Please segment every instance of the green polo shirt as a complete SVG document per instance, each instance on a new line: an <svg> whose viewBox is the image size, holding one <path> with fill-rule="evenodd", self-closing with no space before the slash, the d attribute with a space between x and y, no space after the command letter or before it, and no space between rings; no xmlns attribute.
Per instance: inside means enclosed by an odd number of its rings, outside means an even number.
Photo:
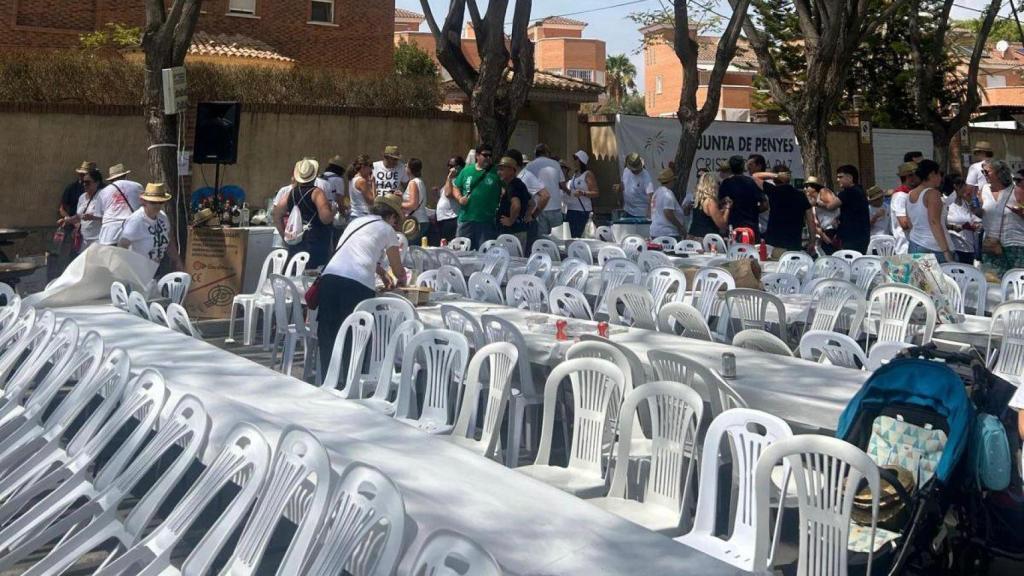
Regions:
<svg viewBox="0 0 1024 576"><path fill-rule="evenodd" d="M461 207L458 218L460 222L494 222L501 195L501 181L493 168L485 172L480 170L474 164L464 168L456 178L454 184L468 200L466 204Z"/></svg>

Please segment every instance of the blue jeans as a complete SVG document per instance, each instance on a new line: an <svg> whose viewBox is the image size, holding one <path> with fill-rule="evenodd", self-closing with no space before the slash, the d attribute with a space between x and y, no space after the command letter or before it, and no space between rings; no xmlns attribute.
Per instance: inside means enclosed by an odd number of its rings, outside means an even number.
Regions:
<svg viewBox="0 0 1024 576"><path fill-rule="evenodd" d="M940 264L948 262L940 249L939 251L929 249L917 244L912 241L909 241L909 253L914 254L933 254Z"/></svg>
<svg viewBox="0 0 1024 576"><path fill-rule="evenodd" d="M489 222L467 222L460 221L458 225L457 236L468 238L471 242L471 249L476 250L487 240L495 239L497 236L495 223Z"/></svg>

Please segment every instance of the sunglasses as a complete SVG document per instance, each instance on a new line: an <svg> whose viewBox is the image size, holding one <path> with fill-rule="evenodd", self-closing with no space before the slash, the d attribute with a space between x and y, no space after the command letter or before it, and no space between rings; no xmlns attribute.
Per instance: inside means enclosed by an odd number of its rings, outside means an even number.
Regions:
<svg viewBox="0 0 1024 576"><path fill-rule="evenodd" d="M485 158L488 158L492 157L492 153L488 152L483 152L478 155Z"/></svg>

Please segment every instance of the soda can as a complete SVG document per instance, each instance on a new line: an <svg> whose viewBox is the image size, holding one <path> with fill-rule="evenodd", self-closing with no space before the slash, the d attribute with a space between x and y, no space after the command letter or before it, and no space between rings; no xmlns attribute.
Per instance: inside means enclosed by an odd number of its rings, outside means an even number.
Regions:
<svg viewBox="0 0 1024 576"><path fill-rule="evenodd" d="M601 320L597 326L599 336L606 338L608 337L608 332L609 326L607 322Z"/></svg>
<svg viewBox="0 0 1024 576"><path fill-rule="evenodd" d="M728 352L724 352L721 357L722 366L721 370L721 374L723 378L731 379L736 378L736 357L734 353Z"/></svg>

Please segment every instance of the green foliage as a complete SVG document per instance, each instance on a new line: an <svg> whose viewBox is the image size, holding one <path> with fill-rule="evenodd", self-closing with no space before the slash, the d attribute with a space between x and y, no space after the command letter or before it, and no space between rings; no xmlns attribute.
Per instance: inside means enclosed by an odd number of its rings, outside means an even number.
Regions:
<svg viewBox="0 0 1024 576"><path fill-rule="evenodd" d="M1020 42L1024 41L1016 22L1011 18L997 17L994 23L989 36L989 42L996 42L1000 40L1005 40L1012 43ZM963 20L956 22L957 26L964 28L973 34L977 34L982 26L983 18L977 18L975 19ZM1024 13L1020 16L1024 19Z"/></svg>
<svg viewBox="0 0 1024 576"><path fill-rule="evenodd" d="M129 26L118 23L107 23L104 28L88 33L79 36L80 46L83 50L92 51L115 50L138 47L141 43L142 35L142 30L138 27Z"/></svg>
<svg viewBox="0 0 1024 576"><path fill-rule="evenodd" d="M625 95L620 102L609 99L602 105L596 106L591 111L602 114L620 114L643 116L647 116L644 95L635 93Z"/></svg>
<svg viewBox="0 0 1024 576"><path fill-rule="evenodd" d="M688 13L691 25L696 26L698 33L702 34L721 31L724 19L716 13L717 3L713 0L687 0ZM657 25L666 25L674 28L675 22L673 0L659 0L660 7L631 13L626 17L641 28ZM640 53L651 42L651 38L642 38L641 44L635 52ZM667 40L671 42L671 37Z"/></svg>
<svg viewBox="0 0 1024 576"><path fill-rule="evenodd" d="M437 78L439 74L438 67L431 55L414 44L403 41L396 46L394 53L394 69L396 74L400 76L422 76Z"/></svg>
<svg viewBox="0 0 1024 576"><path fill-rule="evenodd" d="M626 54L610 55L606 59L606 88L609 99L620 104L626 96L635 93L636 89L635 81L637 74L636 66L631 62Z"/></svg>
<svg viewBox="0 0 1024 576"><path fill-rule="evenodd" d="M244 103L396 109L435 109L441 104L441 92L436 78L390 75L375 77L351 76L341 71L298 67L290 69L253 66L229 66L190 62L187 66L190 100L194 102L206 100L237 100ZM117 58L105 58L78 52L48 52L41 54L17 53L0 53L0 102L69 102L106 105L139 105L143 100L144 70L141 62Z"/></svg>

